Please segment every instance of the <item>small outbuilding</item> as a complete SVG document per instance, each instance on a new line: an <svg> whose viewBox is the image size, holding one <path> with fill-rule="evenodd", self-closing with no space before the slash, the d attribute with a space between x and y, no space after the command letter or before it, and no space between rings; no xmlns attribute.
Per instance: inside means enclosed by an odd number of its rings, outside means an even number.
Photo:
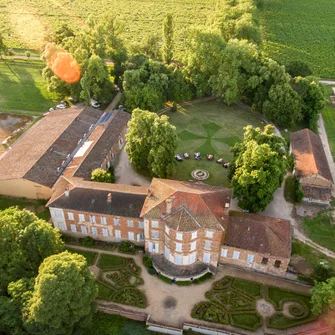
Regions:
<svg viewBox="0 0 335 335"><path fill-rule="evenodd" d="M294 173L299 181L301 186L301 190L304 194L303 201L321 205L329 205L331 200L333 183L333 179L328 162L320 137L307 128L296 132L291 135L291 150L294 160Z"/></svg>

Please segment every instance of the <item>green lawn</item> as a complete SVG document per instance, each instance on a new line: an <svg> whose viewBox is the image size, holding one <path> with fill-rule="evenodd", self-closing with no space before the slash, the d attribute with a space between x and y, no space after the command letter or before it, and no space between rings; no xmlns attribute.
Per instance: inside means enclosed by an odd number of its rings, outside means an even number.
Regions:
<svg viewBox="0 0 335 335"><path fill-rule="evenodd" d="M88 266L90 266L94 264L97 256L98 254L96 252L92 252L83 250L68 248L66 249L71 253L76 253L82 255L86 258Z"/></svg>
<svg viewBox="0 0 335 335"><path fill-rule="evenodd" d="M99 258L97 266L101 268L101 269L108 268L119 268L124 266L126 262L126 259L122 257L118 256L111 255L105 254L101 254L100 258Z"/></svg>
<svg viewBox="0 0 335 335"><path fill-rule="evenodd" d="M188 180L192 179L191 174L193 170L201 168L206 170L211 174L206 183L214 185L228 186L227 169L223 168L220 164L216 163L216 158L223 158L224 161L229 161L233 158L230 149L234 144L243 138L243 127L250 125L263 127L265 124L258 115L238 105L228 106L222 102L211 101L184 107L179 107L178 111L167 113L170 122L176 126L179 142L177 153L182 154L187 151L192 157L188 160L184 160L177 163L177 172L170 178L180 180ZM194 152L200 152L202 156L200 162L194 159ZM214 161L206 161L205 154L214 154Z"/></svg>
<svg viewBox="0 0 335 335"><path fill-rule="evenodd" d="M328 139L329 144L333 157L334 160L335 158L335 111L334 107L328 104L324 108L322 112L322 114Z"/></svg>
<svg viewBox="0 0 335 335"><path fill-rule="evenodd" d="M3 196L0 196L0 210L3 210L12 206L17 206L21 209L26 208L24 209L28 209L32 211L40 218L47 221L50 219L50 214L49 209L45 207L46 201L40 200L37 201L23 198L15 198Z"/></svg>
<svg viewBox="0 0 335 335"><path fill-rule="evenodd" d="M31 115L38 115L47 112L57 99L57 96L48 92L45 82L41 75L44 65L41 61L23 60L10 60L2 61L0 59L0 111L8 111L15 110L32 111Z"/></svg>
<svg viewBox="0 0 335 335"><path fill-rule="evenodd" d="M330 0L322 0L318 1L310 0L266 0L264 3L264 9L261 13L261 20L263 36L263 50L265 54L284 64L286 64L293 60L301 60L307 62L312 69L315 75L331 78L334 77L335 69L335 51L333 37L335 34L335 10L334 1Z"/></svg>
<svg viewBox="0 0 335 335"><path fill-rule="evenodd" d="M327 209L320 212L312 219L304 218L302 222L303 227L308 237L316 243L327 248L327 249L331 250L335 252L335 233L334 218L332 215L332 210Z"/></svg>
<svg viewBox="0 0 335 335"><path fill-rule="evenodd" d="M295 177L293 176L289 176L285 179L284 196L286 201L294 204L296 202L296 198L295 191L296 191L295 186Z"/></svg>

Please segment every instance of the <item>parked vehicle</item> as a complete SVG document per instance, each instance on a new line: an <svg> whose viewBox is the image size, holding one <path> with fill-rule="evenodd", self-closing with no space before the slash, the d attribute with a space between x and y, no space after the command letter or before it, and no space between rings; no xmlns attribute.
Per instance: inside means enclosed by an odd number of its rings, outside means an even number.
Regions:
<svg viewBox="0 0 335 335"><path fill-rule="evenodd" d="M56 109L66 109L67 106L64 104L58 104L57 106L56 104Z"/></svg>
<svg viewBox="0 0 335 335"><path fill-rule="evenodd" d="M97 108L101 107L100 106L100 105L96 100L92 99L90 101L92 107Z"/></svg>

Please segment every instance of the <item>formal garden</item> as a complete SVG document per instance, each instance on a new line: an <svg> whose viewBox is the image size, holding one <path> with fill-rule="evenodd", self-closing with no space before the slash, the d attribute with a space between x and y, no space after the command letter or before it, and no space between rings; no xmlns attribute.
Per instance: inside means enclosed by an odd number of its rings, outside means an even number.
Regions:
<svg viewBox="0 0 335 335"><path fill-rule="evenodd" d="M249 124L263 128L265 124L257 113L253 113L245 107L235 104L230 106L218 101L211 101L178 108L176 112L168 112L169 122L176 126L178 138L178 144L177 153L183 156L184 153L189 153L191 158L178 162L176 173L170 178L178 180L188 180L192 179L191 173L195 170L201 169L209 172L209 176L205 183L209 184L228 187L229 183L227 178L228 170L215 161L221 158L223 162L229 162L232 158L231 148L237 142L243 139L243 128ZM198 151L201 155L201 160L196 160L194 156ZM206 159L206 155L214 155L213 160Z"/></svg>
<svg viewBox="0 0 335 335"><path fill-rule="evenodd" d="M79 253L85 257L89 266L95 265L97 268L96 277L97 275L98 293L98 299L111 301L122 304L145 308L147 305L146 297L142 291L137 288L139 286L145 284L141 276L141 269L132 258L128 258L114 255L105 254L103 253L99 255L95 252L83 250L68 248L69 251L73 253Z"/></svg>
<svg viewBox="0 0 335 335"><path fill-rule="evenodd" d="M282 330L300 325L314 320L315 318L311 311L310 296L304 294L286 290L280 288L262 285L258 283L225 276L222 280L213 283L212 290L205 293L205 297L210 300L201 302L194 306L191 314L193 318L210 322L224 324L229 324L235 327L255 331L263 325L265 325L269 328Z"/></svg>

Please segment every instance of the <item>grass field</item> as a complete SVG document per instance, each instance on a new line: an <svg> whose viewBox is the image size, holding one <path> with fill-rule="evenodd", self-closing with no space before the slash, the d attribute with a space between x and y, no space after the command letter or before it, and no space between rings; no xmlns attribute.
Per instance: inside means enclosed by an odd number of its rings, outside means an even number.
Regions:
<svg viewBox="0 0 335 335"><path fill-rule="evenodd" d="M262 18L263 48L265 54L284 64L286 64L293 60L301 60L307 62L313 70L314 74L323 77L333 78L335 75L335 65L333 60L335 57L334 37L335 33L335 8L333 0L322 0L318 1L308 0L264 0L264 9L261 14Z"/></svg>
<svg viewBox="0 0 335 335"><path fill-rule="evenodd" d="M32 211L33 212L40 218L47 221L50 219L50 214L49 209L45 207L46 201L41 200L37 201L28 199L20 198L15 198L3 196L0 196L0 210L3 210L12 206L16 206L20 209L27 209Z"/></svg>
<svg viewBox="0 0 335 335"><path fill-rule="evenodd" d="M68 248L66 249L71 253L76 253L82 255L86 258L88 266L90 266L94 264L97 256L98 256L98 253L89 251L76 249Z"/></svg>
<svg viewBox="0 0 335 335"><path fill-rule="evenodd" d="M221 164L216 163L217 158L222 157L224 161L229 161L233 158L230 149L235 143L243 138L243 127L250 125L263 127L265 125L258 115L251 112L244 108L237 105L228 106L221 102L211 101L212 102L201 103L181 108L176 112L168 112L169 121L176 126L179 140L178 153L182 154L186 152L190 153L191 158L178 163L176 173L170 178L180 180L190 180L192 171L200 168L208 171L211 175L205 182L213 185L228 186L227 169L223 168ZM200 162L194 159L194 152L200 152L202 156ZM214 161L209 161L205 159L206 154L214 154Z"/></svg>
<svg viewBox="0 0 335 335"><path fill-rule="evenodd" d="M23 60L6 60L6 62L0 60L0 111L4 112L7 111L16 110L29 111L25 114L34 115L38 115L47 112L57 98L57 96L48 92L46 86L45 82L41 75L44 65L41 61ZM33 113L29 113L30 110Z"/></svg>
<svg viewBox="0 0 335 335"><path fill-rule="evenodd" d="M51 33L64 22L76 29L81 28L90 14L97 16L105 13L113 12L117 14L124 27L123 36L126 41L135 42L140 42L147 33L161 34L162 30L162 23L167 13L174 13L176 46L178 48L185 35L184 30L193 25L205 26L208 15L214 13L216 7L214 0L169 0L165 1L159 0L125 0L121 1L115 0L97 0L93 2L88 0L74 0L69 2L53 0L46 2L42 0L15 0L15 7L12 1L8 0L0 0L0 29L1 26L11 32L8 38L8 43L11 48L30 48L35 49L43 43L44 36Z"/></svg>

